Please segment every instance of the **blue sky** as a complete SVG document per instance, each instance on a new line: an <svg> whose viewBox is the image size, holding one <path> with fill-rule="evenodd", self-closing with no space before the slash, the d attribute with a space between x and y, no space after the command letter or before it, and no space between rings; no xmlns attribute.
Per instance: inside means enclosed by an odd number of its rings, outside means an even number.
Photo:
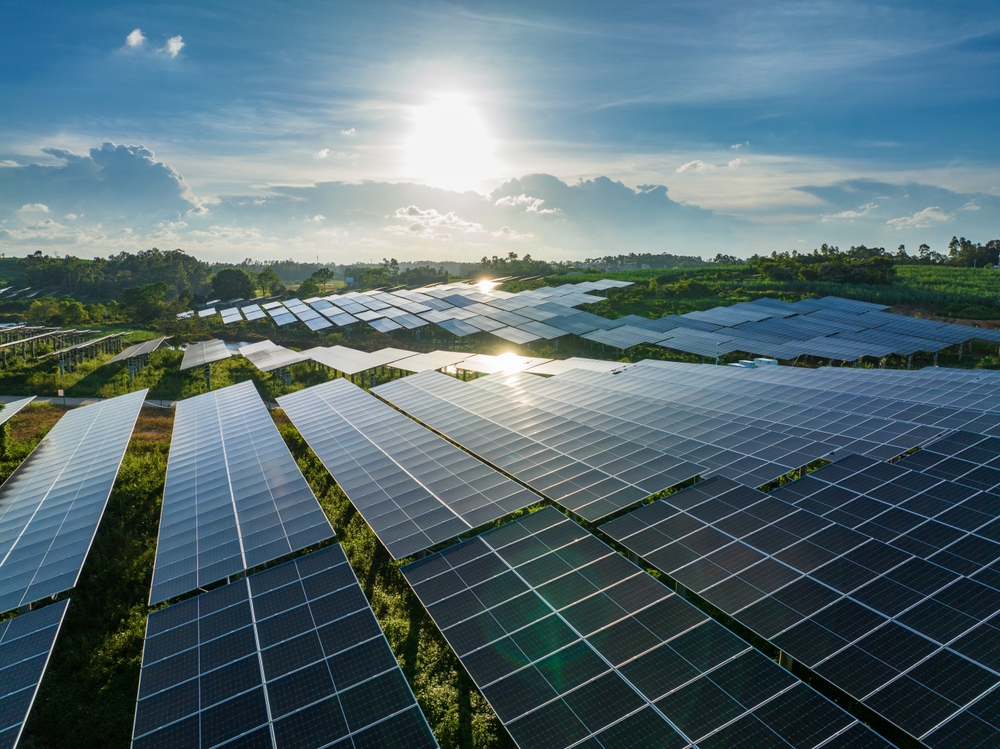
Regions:
<svg viewBox="0 0 1000 749"><path fill-rule="evenodd" d="M943 248L955 233L980 241L1000 237L1000 7L996 3L708 2L674 3L294 3L31 3L8 0L0 14L0 251L12 256L36 250L87 257L147 247L182 248L210 260L289 257L340 262L373 259L467 259L512 251L557 260L635 251L711 255L811 249L821 243Z"/></svg>

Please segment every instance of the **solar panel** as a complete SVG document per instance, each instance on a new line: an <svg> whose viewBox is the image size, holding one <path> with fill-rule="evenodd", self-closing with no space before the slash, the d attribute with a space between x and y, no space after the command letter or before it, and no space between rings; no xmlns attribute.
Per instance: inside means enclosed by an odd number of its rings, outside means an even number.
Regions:
<svg viewBox="0 0 1000 749"><path fill-rule="evenodd" d="M437 323L439 326L456 336L461 337L482 332L481 330L460 320L443 320Z"/></svg>
<svg viewBox="0 0 1000 749"><path fill-rule="evenodd" d="M143 390L71 410L52 428L29 456L0 487L0 612L9 611L67 590L75 586L104 510L147 391Z"/></svg>
<svg viewBox="0 0 1000 749"><path fill-rule="evenodd" d="M166 477L150 603L162 602L333 537L330 525L251 381L178 401Z"/></svg>
<svg viewBox="0 0 1000 749"><path fill-rule="evenodd" d="M35 396L28 397L14 400L4 404L2 410L0 410L0 425L5 423L18 413L26 406L34 400Z"/></svg>
<svg viewBox="0 0 1000 749"><path fill-rule="evenodd" d="M622 362L590 359L578 357L572 357L564 360L555 360L529 368L525 371L533 374L553 376L565 373L574 369L580 369L592 371L611 372L624 366Z"/></svg>
<svg viewBox="0 0 1000 749"><path fill-rule="evenodd" d="M180 371L186 370L230 357L232 353L223 341L216 339L194 343L185 349Z"/></svg>
<svg viewBox="0 0 1000 749"><path fill-rule="evenodd" d="M539 498L347 381L341 378L281 397L277 400L304 438L394 558L403 558L535 503Z"/></svg>
<svg viewBox="0 0 1000 749"><path fill-rule="evenodd" d="M368 321L368 325L377 330L384 333L389 333L395 330L401 329L403 326L388 318L380 318L382 319L370 320Z"/></svg>
<svg viewBox="0 0 1000 749"><path fill-rule="evenodd" d="M311 331L317 331L332 327L333 327L333 323L325 318L317 316L319 317L304 321L304 323Z"/></svg>
<svg viewBox="0 0 1000 749"><path fill-rule="evenodd" d="M293 747L345 746L407 749L438 746L339 544L334 545L149 614L133 732L132 748Z"/></svg>
<svg viewBox="0 0 1000 749"><path fill-rule="evenodd" d="M379 386L373 392L512 476L587 520L595 520L637 502L647 496L690 479L703 470L693 463L667 456L623 438L575 423L572 419L545 413L440 373L426 372Z"/></svg>
<svg viewBox="0 0 1000 749"><path fill-rule="evenodd" d="M413 355L392 363L392 367L411 372L419 372L442 369L449 366L456 365L471 357L472 353L437 350L432 352Z"/></svg>
<svg viewBox="0 0 1000 749"><path fill-rule="evenodd" d="M984 535L951 524L990 528L1000 513L1000 495L992 496L854 455L786 486L770 496L714 478L607 524L603 531L915 738L935 746L967 712L970 705L1000 683L1000 662L983 650L980 643L999 634L987 621L1000 611L1000 576L987 565L1000 557L1000 545ZM1000 741L1000 714L993 713L979 733ZM981 510L987 506L997 508L991 516Z"/></svg>
<svg viewBox="0 0 1000 749"><path fill-rule="evenodd" d="M489 331L494 335L508 341L519 344L528 343L535 340L539 340L542 336L514 327L504 327Z"/></svg>
<svg viewBox="0 0 1000 749"><path fill-rule="evenodd" d="M161 346L167 339L166 337L160 337L136 344L125 349L105 363L109 364L148 354L153 352Z"/></svg>
<svg viewBox="0 0 1000 749"><path fill-rule="evenodd" d="M402 572L518 746L523 749L571 747L684 747L697 740L699 747L817 746L837 734L876 747L889 746L844 712L554 509L546 508L402 568Z"/></svg>
<svg viewBox="0 0 1000 749"><path fill-rule="evenodd" d="M197 317L204 318L212 316L216 314L215 308L207 308L209 309L200 310Z"/></svg>
<svg viewBox="0 0 1000 749"><path fill-rule="evenodd" d="M499 372L510 372L519 371L542 365L550 361L549 359L534 357L522 357L509 352L498 356L478 354L462 360L458 368L462 370L486 374L491 374Z"/></svg>
<svg viewBox="0 0 1000 749"><path fill-rule="evenodd" d="M296 322L297 318L290 312L285 312L281 313L273 314L273 320L276 325L283 326Z"/></svg>
<svg viewBox="0 0 1000 749"><path fill-rule="evenodd" d="M34 701L69 604L68 599L31 611L0 623L0 747L12 748L16 746Z"/></svg>
<svg viewBox="0 0 1000 749"><path fill-rule="evenodd" d="M268 340L256 344L240 347L239 353L253 363L260 371L268 372L308 360L304 354L279 346Z"/></svg>

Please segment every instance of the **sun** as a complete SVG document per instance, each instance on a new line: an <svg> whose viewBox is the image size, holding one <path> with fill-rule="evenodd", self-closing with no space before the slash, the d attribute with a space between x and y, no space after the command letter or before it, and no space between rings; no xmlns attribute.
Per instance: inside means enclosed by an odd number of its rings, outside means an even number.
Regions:
<svg viewBox="0 0 1000 749"><path fill-rule="evenodd" d="M429 104L416 109L414 116L415 129L404 144L406 175L436 187L458 191L474 190L496 175L498 170L495 154L495 142L490 135L480 114L462 95L450 94L441 96Z"/></svg>

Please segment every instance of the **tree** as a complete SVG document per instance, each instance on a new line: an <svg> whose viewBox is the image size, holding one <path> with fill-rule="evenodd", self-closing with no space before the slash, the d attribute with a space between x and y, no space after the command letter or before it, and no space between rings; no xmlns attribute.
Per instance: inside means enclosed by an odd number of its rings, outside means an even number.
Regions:
<svg viewBox="0 0 1000 749"><path fill-rule="evenodd" d="M314 296L320 293L320 288L316 281L311 276L300 284L297 292L300 297L309 297Z"/></svg>
<svg viewBox="0 0 1000 749"><path fill-rule="evenodd" d="M167 283L157 283L134 286L124 290L121 295L122 306L133 321L141 323L150 323L165 312L166 305L164 300L167 293L171 288Z"/></svg>
<svg viewBox="0 0 1000 749"><path fill-rule="evenodd" d="M228 268L218 272L212 280L213 291L220 300L227 300L240 298L245 299L254 297L254 285L250 278L245 271L235 268Z"/></svg>
<svg viewBox="0 0 1000 749"><path fill-rule="evenodd" d="M335 278L335 272L329 268L325 267L313 272L310 278L314 283L319 285L323 290L325 292L327 284Z"/></svg>
<svg viewBox="0 0 1000 749"><path fill-rule="evenodd" d="M278 274L272 267L268 266L259 271L257 275L257 286L265 296L283 294L286 290L281 278Z"/></svg>

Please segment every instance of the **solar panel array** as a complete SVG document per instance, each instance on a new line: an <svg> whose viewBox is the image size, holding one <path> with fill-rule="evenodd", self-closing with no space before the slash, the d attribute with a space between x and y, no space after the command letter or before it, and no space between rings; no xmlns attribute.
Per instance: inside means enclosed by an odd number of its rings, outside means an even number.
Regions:
<svg viewBox="0 0 1000 749"><path fill-rule="evenodd" d="M75 586L102 516L146 394L146 389L71 410L52 428L28 457L0 487L0 613L19 608L70 589Z"/></svg>
<svg viewBox="0 0 1000 749"><path fill-rule="evenodd" d="M0 622L0 749L12 749L17 745L51 655L52 651L70 601L64 600L4 621Z"/></svg>
<svg viewBox="0 0 1000 749"><path fill-rule="evenodd" d="M993 621L1000 609L1000 493L983 490L1000 482L983 470L1000 459L997 439L957 432L895 465L852 455L766 495L717 477L608 523L601 530L907 733L933 747L996 745L1000 738L1000 707L997 703L1000 667L995 648L1000 632ZM907 470L907 464L926 471Z"/></svg>
<svg viewBox="0 0 1000 749"><path fill-rule="evenodd" d="M155 612L148 617L132 743L133 749L156 747L323 747L327 746L414 749L438 746L339 544L333 545Z"/></svg>
<svg viewBox="0 0 1000 749"><path fill-rule="evenodd" d="M801 747L879 747L888 745L844 712L554 509L547 508L404 567L402 572L516 743L523 749L571 747L685 747L695 742L705 749L734 746Z"/></svg>
<svg viewBox="0 0 1000 749"><path fill-rule="evenodd" d="M394 558L402 558L447 540L537 502L538 497L345 380L341 378L278 398L278 403Z"/></svg>
<svg viewBox="0 0 1000 749"><path fill-rule="evenodd" d="M853 361L865 357L883 357L890 354L909 355L920 351L937 352L949 346L977 339L1000 342L1000 332L887 313L886 306L835 297L825 297L820 299L806 299L793 303L764 298L745 303L653 321L660 325L648 325L651 331L664 330L664 335L651 342L663 347L707 357L718 356L737 351L788 360L807 355L835 360ZM691 330L678 326L665 327L672 320L696 321L704 325L701 330ZM622 349L634 344L627 340L597 340Z"/></svg>
<svg viewBox="0 0 1000 749"><path fill-rule="evenodd" d="M166 477L150 601L151 605L168 600L334 537L329 523L251 381L178 401Z"/></svg>
<svg viewBox="0 0 1000 749"><path fill-rule="evenodd" d="M539 410L439 373L426 372L378 386L373 392L540 493L586 519L595 520L642 500L650 495L693 478L701 472L700 466L656 451L624 437L576 423L572 418Z"/></svg>
<svg viewBox="0 0 1000 749"><path fill-rule="evenodd" d="M228 358L233 355L222 340L215 339L190 344L185 350L180 369L182 371Z"/></svg>

